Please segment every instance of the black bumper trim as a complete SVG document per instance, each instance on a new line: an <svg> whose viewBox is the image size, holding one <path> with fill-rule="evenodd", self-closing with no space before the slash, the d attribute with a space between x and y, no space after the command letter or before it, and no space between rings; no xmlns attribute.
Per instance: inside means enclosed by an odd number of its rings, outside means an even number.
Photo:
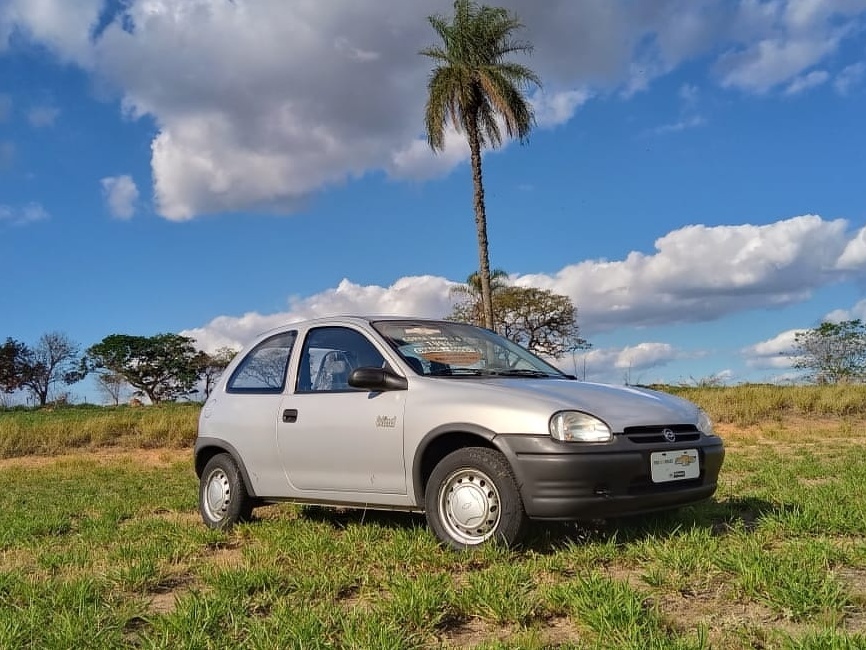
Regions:
<svg viewBox="0 0 866 650"><path fill-rule="evenodd" d="M662 445L637 445L621 435L609 443L561 443L548 437L519 435L502 435L493 441L509 459L519 484L527 515L534 519L567 520L593 519L636 514L678 507L708 498L716 491L719 472L724 458L724 448L720 439L704 437L700 440ZM650 478L650 454L656 451L674 451L680 449L699 449L701 470L699 478L681 482L654 484Z"/></svg>

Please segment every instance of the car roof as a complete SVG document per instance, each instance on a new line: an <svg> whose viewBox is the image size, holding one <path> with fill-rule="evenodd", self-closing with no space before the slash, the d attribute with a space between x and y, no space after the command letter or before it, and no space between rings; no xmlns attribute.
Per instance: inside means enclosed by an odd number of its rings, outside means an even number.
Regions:
<svg viewBox="0 0 866 650"><path fill-rule="evenodd" d="M306 329L319 326L347 324L364 325L379 321L413 321L434 323L441 322L446 322L446 319L406 315L397 315L391 314L383 315L336 314L335 315L290 321L257 334L253 340L258 340L273 334L296 328L301 329Z"/></svg>

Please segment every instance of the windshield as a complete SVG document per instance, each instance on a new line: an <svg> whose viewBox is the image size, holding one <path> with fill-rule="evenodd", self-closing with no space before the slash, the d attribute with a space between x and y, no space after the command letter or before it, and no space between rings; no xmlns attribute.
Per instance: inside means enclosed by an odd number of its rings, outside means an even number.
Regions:
<svg viewBox="0 0 866 650"><path fill-rule="evenodd" d="M439 321L379 321L371 324L418 374L430 376L488 376L567 377L562 372L518 345L488 330L465 324Z"/></svg>

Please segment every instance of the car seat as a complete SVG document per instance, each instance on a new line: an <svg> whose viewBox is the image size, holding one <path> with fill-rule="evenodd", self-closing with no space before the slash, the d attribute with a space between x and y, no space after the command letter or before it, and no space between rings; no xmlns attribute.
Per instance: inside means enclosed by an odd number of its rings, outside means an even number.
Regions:
<svg viewBox="0 0 866 650"><path fill-rule="evenodd" d="M348 377L352 369L347 357L344 352L337 350L333 350L325 354L320 364L319 369L312 387L313 391L325 391L344 390L349 389L348 381Z"/></svg>

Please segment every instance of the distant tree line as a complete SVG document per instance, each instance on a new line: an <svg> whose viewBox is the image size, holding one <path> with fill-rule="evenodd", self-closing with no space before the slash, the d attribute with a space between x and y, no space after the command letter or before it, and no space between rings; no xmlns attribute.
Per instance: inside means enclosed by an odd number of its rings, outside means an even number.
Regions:
<svg viewBox="0 0 866 650"><path fill-rule="evenodd" d="M114 334L108 336L82 353L79 346L62 332L52 332L42 336L33 347L9 337L0 348L0 391L7 393L22 391L42 407L53 397L55 401L66 401L66 393L61 390L95 373L98 387L114 404L118 404L126 388L131 389L134 396L145 397L152 403L177 400L201 393L207 398L220 374L228 365L237 352L231 348L222 348L211 354L196 349L192 338L176 334L159 334L151 337Z"/></svg>
<svg viewBox="0 0 866 650"><path fill-rule="evenodd" d="M207 400L217 380L236 354L236 350L224 347L210 353L196 350L194 338L168 333L147 337L119 334L109 335L82 353L79 346L62 332L45 333L32 347L9 337L0 347L0 392L11 393L22 391L42 407L52 401L66 401L67 395L63 389L95 373L99 389L116 405L126 390L155 404L198 396ZM590 346L579 334L576 311L569 298L549 291L507 285L505 271L495 270L491 275L495 330L540 355L555 358ZM817 383L866 382L866 324L859 319L836 323L824 322L815 328L797 332L791 358L793 367L806 371L805 379ZM457 299L448 319L483 325L484 311L479 278L473 273L464 285L458 285L451 291Z"/></svg>

